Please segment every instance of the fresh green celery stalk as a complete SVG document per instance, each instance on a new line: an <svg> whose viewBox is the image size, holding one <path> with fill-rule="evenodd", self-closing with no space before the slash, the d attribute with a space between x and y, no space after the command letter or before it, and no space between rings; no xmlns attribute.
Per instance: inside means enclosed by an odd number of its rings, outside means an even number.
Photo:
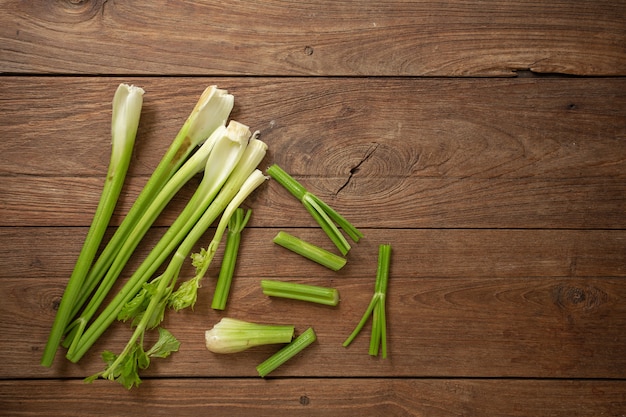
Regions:
<svg viewBox="0 0 626 417"><path fill-rule="evenodd" d="M232 198L218 202L221 192L214 204L209 207L184 240L174 254L164 273L154 280L155 287L146 293L149 298L145 311L136 311L138 315L135 321L136 327L130 339L121 353L115 357L113 361L108 362L104 371L90 377L91 380L99 377L111 380L116 380L124 385L127 377L120 379L120 375L124 374L124 369L145 369L146 366L142 366L143 355L138 356L136 352L143 352L144 331L157 327L162 321L168 301L176 284L181 268L188 255L197 241L225 208L229 200L236 201L240 204L256 187L246 186L248 182L260 185L267 179L259 170L255 170L237 190ZM131 380L141 381L137 374Z"/></svg>
<svg viewBox="0 0 626 417"><path fill-rule="evenodd" d="M268 296L286 298L315 303L332 306L336 306L339 302L339 293L337 289L327 287L287 282L279 281L275 280L263 279L261 285L263 293Z"/></svg>
<svg viewBox="0 0 626 417"><path fill-rule="evenodd" d="M137 295L145 284L170 254L178 244L191 235L192 228L203 219L203 227L208 228L235 196L243 184L254 171L265 155L267 148L265 143L253 137L250 141L237 165L220 190L219 194L215 198L210 205L198 207L190 201L190 205L195 209L191 215L191 219L185 218L181 214L116 296L85 331L81 337L74 342L68 351L67 358L73 362L77 362L81 358L118 316L127 303Z"/></svg>
<svg viewBox="0 0 626 417"><path fill-rule="evenodd" d="M117 268L123 267L124 262L118 256L122 251L122 257L128 258L132 249L122 247L129 238L141 239L158 214L172 197L160 193L167 184L176 184L170 182L183 164L198 145L204 142L218 127L223 126L234 105L234 97L213 85L205 89L195 106L132 206L100 255L89 271L79 296L73 307L71 318L75 318L92 295L93 291L104 278L113 263L118 261ZM71 332L65 343L66 347L72 343L77 332L80 333L80 328L85 326L84 317L81 317L67 327L64 332ZM137 224L143 221L143 225L138 231ZM187 181L179 177L180 184ZM118 276L113 277L109 275L108 279L114 279ZM148 218L145 212L151 212ZM169 192L176 192L170 187Z"/></svg>
<svg viewBox="0 0 626 417"><path fill-rule="evenodd" d="M222 192L228 183L233 182L232 178L235 173L244 170L241 166L243 161L247 173L253 171L265 154L266 144L249 146L259 141L254 138L246 148L245 142L249 136L249 130L236 122L231 122L224 132L220 129L219 136L208 158L202 182L184 209L155 246L148 256L112 300L89 326L84 328L79 337L75 337L66 355L70 361L77 362L116 318L126 303L130 301L183 240L210 205L219 199ZM229 161L238 161L234 169L224 164ZM232 173L232 174L225 180L225 173ZM238 157L232 154L239 154L243 149L243 154ZM231 190L232 196L237 192ZM227 202L222 204L226 206Z"/></svg>
<svg viewBox="0 0 626 417"><path fill-rule="evenodd" d="M372 328L369 349L370 356L377 356L380 350L382 353L382 357L386 359L387 355L386 310L386 297L388 284L391 254L391 246L388 244L381 244L379 248L378 262L374 293L368 306L360 321L349 337L344 341L343 346L347 347L361 331L370 316L372 316Z"/></svg>
<svg viewBox="0 0 626 417"><path fill-rule="evenodd" d="M232 282L240 245L242 232L248 222L251 215L251 210L243 211L245 210L239 207L229 221L223 258L212 302L211 308L218 310L224 310L226 306Z"/></svg>
<svg viewBox="0 0 626 417"><path fill-rule="evenodd" d="M261 377L265 377L313 343L316 339L316 335L313 328L309 328L299 336L297 338L260 364L256 367L257 371Z"/></svg>
<svg viewBox="0 0 626 417"><path fill-rule="evenodd" d="M287 249L334 271L338 271L346 265L347 260L344 258L283 231L281 231L274 237L273 242Z"/></svg>
<svg viewBox="0 0 626 417"><path fill-rule="evenodd" d="M74 305L84 284L89 269L94 259L108 225L123 186L132 154L139 122L143 99L144 90L138 87L120 84L115 93L112 105L112 145L110 161L106 178L98 205L80 253L63 295L42 357L41 364L47 367L51 366L67 325L71 319Z"/></svg>
<svg viewBox="0 0 626 417"><path fill-rule="evenodd" d="M241 352L249 348L263 345L274 344L285 344L292 341L294 333L294 325L288 325L258 324L225 317L220 320L212 329L205 332L205 343L208 350L214 353L227 354Z"/></svg>
<svg viewBox="0 0 626 417"><path fill-rule="evenodd" d="M354 242L358 242L364 235L357 229L346 219L337 212L318 197L309 191L280 167L274 164L268 168L267 173L278 182L303 204L306 209L318 223L323 230L344 256L348 253L351 247L347 240L339 230L337 225L346 232Z"/></svg>

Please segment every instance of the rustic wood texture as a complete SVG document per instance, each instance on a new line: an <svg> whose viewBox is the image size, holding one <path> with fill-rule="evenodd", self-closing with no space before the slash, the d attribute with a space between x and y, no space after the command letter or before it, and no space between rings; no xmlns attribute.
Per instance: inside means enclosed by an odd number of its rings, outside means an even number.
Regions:
<svg viewBox="0 0 626 417"><path fill-rule="evenodd" d="M626 412L626 43L626 1L314 1L155 1L0 1L0 270L0 415L48 415L80 416L97 414L147 416L237 415L534 416L624 416ZM103 369L102 350L120 351L129 336L128 324L115 323L78 365L67 362L61 349L51 369L38 364L54 315L98 201L110 156L110 101L119 82L135 83L146 90L138 138L125 187L106 237L115 230L203 90L214 83L236 95L232 118L259 130L270 148L261 168L277 163L352 221L366 236L351 250L346 267L335 274L270 242L281 229L328 248L330 243L300 204L272 180L245 202L255 211L244 236L229 305L224 313L211 310L210 302L222 254L219 250L194 310L168 314L164 325L182 341L180 351L145 370L141 387L130 391L106 380L86 385L81 379ZM255 321L294 324L298 332L314 326L319 341L263 381L254 367L277 349L269 345L234 355L213 355L204 347L204 331L225 316ZM340 346L362 315L373 291L378 243L392 243L393 253L388 299L389 359L373 358L367 354L369 325L348 349ZM264 277L337 287L342 297L337 308L264 297L259 281ZM199 177L191 180L160 216L131 259L116 290L141 262L192 194ZM196 249L210 242L212 228ZM187 263L182 276L194 273Z"/></svg>
<svg viewBox="0 0 626 417"><path fill-rule="evenodd" d="M623 75L626 71L626 4L623 0L533 1L400 1L378 0L309 1L257 0L183 2L93 1L69 0L46 2L5 0L0 18L0 37L3 55L0 71L21 73L160 74L178 75L183 74L297 75L404 76L424 75L435 76L510 76L519 70L587 75Z"/></svg>

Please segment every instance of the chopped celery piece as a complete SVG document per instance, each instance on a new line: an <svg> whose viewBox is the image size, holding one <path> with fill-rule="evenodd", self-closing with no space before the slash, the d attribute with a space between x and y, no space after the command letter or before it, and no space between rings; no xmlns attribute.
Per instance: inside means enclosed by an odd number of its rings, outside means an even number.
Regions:
<svg viewBox="0 0 626 417"><path fill-rule="evenodd" d="M283 231L280 231L273 240L273 242L304 257L328 268L334 271L338 271L345 265L347 261L346 259L317 246L298 238Z"/></svg>
<svg viewBox="0 0 626 417"><path fill-rule="evenodd" d="M211 308L218 310L223 310L225 309L229 294L241 240L241 234L247 223L251 215L251 210L245 211L239 207L229 221L228 226L228 230L222 262L213 298Z"/></svg>
<svg viewBox="0 0 626 417"><path fill-rule="evenodd" d="M225 317L220 320L212 329L205 332L205 343L208 350L214 353L226 354L240 352L252 347L271 344L285 344L292 341L294 333L294 326L290 325L257 324Z"/></svg>
<svg viewBox="0 0 626 417"><path fill-rule="evenodd" d="M360 332L371 315L372 317L372 328L369 349L369 354L376 357L381 349L383 358L387 358L386 315L386 298L389 274L391 251L391 246L388 244L381 244L379 248L378 262L374 293L368 306L360 321L350 336L344 341L343 346L347 347Z"/></svg>
<svg viewBox="0 0 626 417"><path fill-rule="evenodd" d="M131 158L137 132L143 100L144 90L138 87L120 84L115 93L112 105L112 126L111 130L112 146L108 171L97 208L80 253L61 300L41 361L42 366L51 366L57 349L61 343L66 327L72 319L76 303L87 278L88 272L97 252L121 192Z"/></svg>
<svg viewBox="0 0 626 417"><path fill-rule="evenodd" d="M339 301L339 294L337 289L333 288L295 283L265 279L261 281L261 286L264 294L269 296L293 299L332 306L336 306Z"/></svg>
<svg viewBox="0 0 626 417"><path fill-rule="evenodd" d="M268 168L267 172L271 177L277 181L302 203L307 210L318 223L323 230L344 256L347 254L351 247L343 235L338 229L337 225L343 229L354 242L358 242L364 235L357 229L346 219L315 195L308 191L296 180L276 164L274 164Z"/></svg>
<svg viewBox="0 0 626 417"><path fill-rule="evenodd" d="M311 344L316 340L316 335L313 328L309 328L299 336L297 338L270 357L256 367L257 371L261 377L264 377L275 370Z"/></svg>

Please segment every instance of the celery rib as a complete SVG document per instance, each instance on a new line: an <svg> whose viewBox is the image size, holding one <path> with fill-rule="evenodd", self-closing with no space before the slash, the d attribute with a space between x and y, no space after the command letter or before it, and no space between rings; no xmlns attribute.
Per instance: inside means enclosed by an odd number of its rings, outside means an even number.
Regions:
<svg viewBox="0 0 626 417"><path fill-rule="evenodd" d="M326 267L334 271L338 271L345 266L347 260L344 258L283 231L281 231L274 237L273 242L283 247L308 259Z"/></svg>
<svg viewBox="0 0 626 417"><path fill-rule="evenodd" d="M262 290L265 295L275 297L286 298L315 303L332 306L338 305L339 301L339 293L337 289L327 287L280 281L267 279L262 279L261 284Z"/></svg>
<svg viewBox="0 0 626 417"><path fill-rule="evenodd" d="M63 295L41 360L41 364L48 367L52 364L56 351L61 343L62 338L66 328L71 319L76 301L87 278L87 274L99 247L121 192L130 162L137 132L143 100L144 90L138 87L134 87L124 84L120 84L117 89L113 101L112 124L112 145L110 161L106 179L103 188L100 199L80 253Z"/></svg>
<svg viewBox="0 0 626 417"><path fill-rule="evenodd" d="M261 377L265 377L299 353L314 342L317 337L313 329L314 328L309 328L305 331L294 340L264 361L256 367L258 373Z"/></svg>
<svg viewBox="0 0 626 417"><path fill-rule="evenodd" d="M211 308L218 310L224 310L226 306L234 273L241 240L241 235L243 230L248 222L251 215L251 210L247 210L244 215L243 208L238 208L228 223L228 230L222 262L211 306Z"/></svg>

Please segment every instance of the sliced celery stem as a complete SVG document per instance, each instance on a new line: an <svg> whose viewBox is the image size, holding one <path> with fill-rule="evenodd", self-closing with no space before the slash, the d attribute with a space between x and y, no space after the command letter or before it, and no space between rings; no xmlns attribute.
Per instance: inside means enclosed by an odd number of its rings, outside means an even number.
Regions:
<svg viewBox="0 0 626 417"><path fill-rule="evenodd" d="M297 199L301 201L307 191L305 187L303 186L296 180L279 166L274 164L267 169L267 173L280 184L288 191Z"/></svg>
<svg viewBox="0 0 626 417"><path fill-rule="evenodd" d="M380 348L383 358L387 358L386 307L386 298L389 275L391 252L391 246L387 244L381 244L379 248L377 271L374 294L371 299L365 312L354 330L347 339L343 342L344 347L348 346L360 332L363 328L370 316L372 316L372 329L369 348L369 354L376 357Z"/></svg>
<svg viewBox="0 0 626 417"><path fill-rule="evenodd" d="M348 253L351 247L347 240L339 230L337 225L346 232L354 242L358 242L364 235L358 230L351 223L318 197L308 191L296 180L276 164L274 164L268 168L267 173L299 200L320 226L344 256Z"/></svg>
<svg viewBox="0 0 626 417"><path fill-rule="evenodd" d="M331 288L319 286L273 280L265 279L261 281L261 286L264 294L269 296L293 299L303 301L310 302L332 306L336 306L339 301L339 293L335 288Z"/></svg>
<svg viewBox="0 0 626 417"><path fill-rule="evenodd" d="M92 292L105 275L120 250L121 246L133 231L143 214L152 203L159 192L178 170L198 144L202 143L215 129L224 124L233 106L233 96L228 94L223 90L219 90L214 85L205 89L194 108L188 117L137 198L135 202L89 272L88 278L73 310L73 318L89 298Z"/></svg>
<svg viewBox="0 0 626 417"><path fill-rule="evenodd" d="M67 325L71 319L73 308L83 286L89 269L94 259L116 205L125 180L134 145L143 101L142 96L144 92L140 87L130 87L122 83L117 89L113 102L112 129L112 145L110 161L106 178L98 205L80 253L60 303L41 361L42 366L51 366Z"/></svg>
<svg viewBox="0 0 626 417"><path fill-rule="evenodd" d="M313 343L316 339L316 335L313 328L309 328L297 337L297 338L260 364L256 367L257 371L262 378L272 372L299 353L304 349Z"/></svg>
<svg viewBox="0 0 626 417"><path fill-rule="evenodd" d="M347 260L344 258L283 231L281 231L274 237L273 242L283 247L308 259L326 267L334 271L337 271L346 265Z"/></svg>
<svg viewBox="0 0 626 417"><path fill-rule="evenodd" d="M214 294L211 307L217 310L224 310L229 296L231 286L239 250L241 239L241 234L247 223L251 215L251 210L247 210L244 215L243 208L238 208L229 221L223 259Z"/></svg>
<svg viewBox="0 0 626 417"><path fill-rule="evenodd" d="M189 222L185 215L180 215L153 249L148 256L124 286L80 338L75 341L68 351L67 358L73 362L77 362L116 319L118 314L124 306L142 287L150 278L175 248L190 232L194 224L203 218L207 229L236 194L243 183L264 157L267 146L259 140L252 139L234 170L227 180L215 199L208 208L211 209L208 215L206 205L203 210L198 210L195 201L191 201L201 197L201 190L198 189L188 205L196 209L190 214L192 217Z"/></svg>

